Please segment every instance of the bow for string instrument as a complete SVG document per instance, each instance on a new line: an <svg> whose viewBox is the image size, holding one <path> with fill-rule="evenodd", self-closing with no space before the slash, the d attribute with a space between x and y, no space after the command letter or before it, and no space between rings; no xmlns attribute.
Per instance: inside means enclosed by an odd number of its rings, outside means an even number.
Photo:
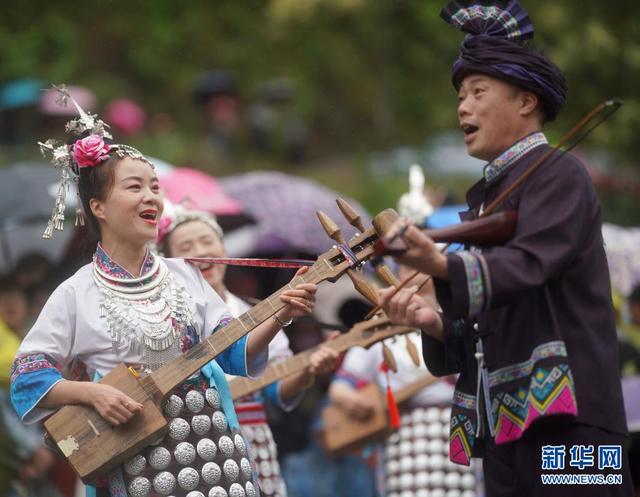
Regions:
<svg viewBox="0 0 640 497"><path fill-rule="evenodd" d="M512 192L518 188L537 170L544 164L552 164L572 149L619 109L623 103L619 98L612 98L599 104L586 115L568 132L561 138L556 146L550 148L504 191L495 200L485 207L476 220L463 222L452 227L436 230L425 229L424 233L436 242L449 244L457 242L481 247L502 244L509 240L514 233L517 222L517 211L508 211L494 212ZM389 255L396 257L400 256L408 249L402 239L403 229L390 236L386 235L394 221L391 216L387 218L383 216L376 219L376 229L382 234L375 246L376 256ZM494 238L485 236L476 232L472 228L473 222L477 228L482 221L492 226L490 232L499 235ZM417 271L410 276L397 286L390 298L394 296L421 272ZM366 317L369 318L376 314L382 307L377 305ZM418 289L428 282L431 278L427 278ZM460 232L454 228L460 229L465 236L460 236ZM474 236L466 236L472 232Z"/></svg>

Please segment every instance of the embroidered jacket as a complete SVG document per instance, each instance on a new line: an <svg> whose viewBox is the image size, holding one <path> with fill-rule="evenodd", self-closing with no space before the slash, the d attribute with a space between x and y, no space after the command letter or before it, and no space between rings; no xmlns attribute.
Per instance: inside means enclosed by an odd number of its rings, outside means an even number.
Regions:
<svg viewBox="0 0 640 497"><path fill-rule="evenodd" d="M437 296L444 313L445 343L424 335L423 350L427 366L436 375L459 373L451 419L450 460L469 465L470 456L480 454L478 420L498 444L518 440L535 420L553 415L568 415L581 422L619 433L627 432L618 369L617 345L609 277L601 231L601 213L596 194L586 171L575 157L567 154L554 161L548 161L505 201L499 210L514 209L518 212L517 230L509 243L480 251L474 248L448 255L449 280L435 280ZM461 214L463 220L478 217L482 205L488 205L549 148L542 134L536 133L521 140L485 168L485 175L467 193L468 211Z"/></svg>

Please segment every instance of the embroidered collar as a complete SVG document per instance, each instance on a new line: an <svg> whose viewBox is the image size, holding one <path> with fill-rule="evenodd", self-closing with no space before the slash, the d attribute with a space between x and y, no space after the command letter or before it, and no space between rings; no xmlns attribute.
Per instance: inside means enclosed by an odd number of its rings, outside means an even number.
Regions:
<svg viewBox="0 0 640 497"><path fill-rule="evenodd" d="M98 243L93 259L98 268L104 273L114 278L121 279L128 279L137 280L142 277L148 276L154 265L155 257L151 251L147 249L140 273L140 277L135 276L117 263L109 256L100 243Z"/></svg>
<svg viewBox="0 0 640 497"><path fill-rule="evenodd" d="M484 167L484 180L488 184L494 181L515 162L531 150L541 145L549 144L543 132L535 132L521 139Z"/></svg>

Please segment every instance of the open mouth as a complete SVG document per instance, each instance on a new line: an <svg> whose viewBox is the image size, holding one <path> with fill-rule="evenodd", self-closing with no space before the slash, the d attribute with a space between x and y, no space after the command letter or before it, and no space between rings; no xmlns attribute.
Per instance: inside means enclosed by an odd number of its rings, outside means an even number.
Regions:
<svg viewBox="0 0 640 497"><path fill-rule="evenodd" d="M466 138L466 136L468 136L472 135L478 131L480 129L476 126L471 124L463 124L462 123L461 128Z"/></svg>
<svg viewBox="0 0 640 497"><path fill-rule="evenodd" d="M157 217L158 213L157 211L152 209L148 209L148 210L143 211L140 213L140 217L146 222L153 225L157 224Z"/></svg>

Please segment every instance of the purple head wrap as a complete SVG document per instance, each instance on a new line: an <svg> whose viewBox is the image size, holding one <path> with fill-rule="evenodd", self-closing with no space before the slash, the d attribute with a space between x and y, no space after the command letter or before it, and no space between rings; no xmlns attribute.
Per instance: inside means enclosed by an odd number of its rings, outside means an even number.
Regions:
<svg viewBox="0 0 640 497"><path fill-rule="evenodd" d="M454 0L441 11L441 17L447 22L467 33L460 47L459 58L453 63L452 82L457 90L466 76L473 73L482 73L503 80L534 93L541 99L546 120L554 120L565 101L567 89L565 78L559 68L543 55L524 45L525 41L533 38L533 26L526 11L514 0L506 2L494 2L486 5L475 0L464 5Z"/></svg>

